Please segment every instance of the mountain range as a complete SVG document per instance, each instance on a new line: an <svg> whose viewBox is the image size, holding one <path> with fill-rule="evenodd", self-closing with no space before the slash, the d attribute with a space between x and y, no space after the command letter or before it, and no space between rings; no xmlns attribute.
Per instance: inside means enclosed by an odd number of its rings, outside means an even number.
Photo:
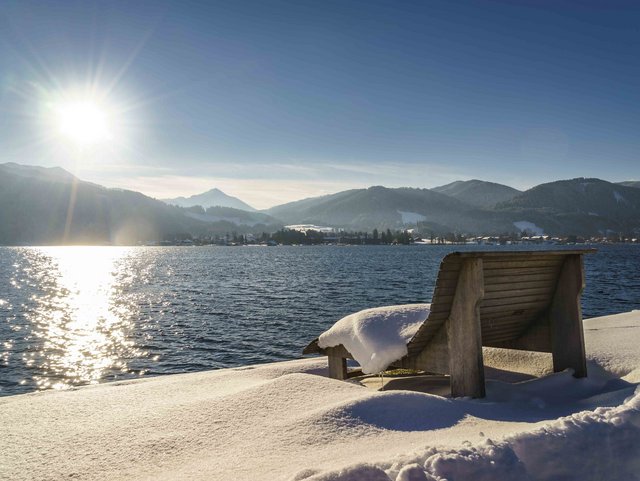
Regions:
<svg viewBox="0 0 640 481"><path fill-rule="evenodd" d="M226 194L217 188L214 188L206 192L188 197L179 197L171 199L161 199L165 203L182 207L187 207L200 206L204 208L215 207L225 207L247 211L254 211L257 210L236 197L231 196Z"/></svg>
<svg viewBox="0 0 640 481"><path fill-rule="evenodd" d="M373 187L349 190L330 195L305 199L276 206L263 211L257 211L240 200L215 189L183 200L188 204L198 201L203 203L184 207L169 204L180 203L175 199L160 201L133 191L107 188L81 180L61 168L47 168L7 163L0 165L0 244L10 245L82 243L95 244L130 244L174 238L187 235L212 235L218 233L272 232L289 224L311 224L352 230L395 229L413 228L423 235L453 232L486 235L524 231L538 234L595 236L609 233L640 234L640 181L613 183L598 179L580 178L550 182L522 191L503 185L479 180L459 181L431 189Z"/></svg>
<svg viewBox="0 0 640 481"><path fill-rule="evenodd" d="M375 187L345 191L332 195L308 199L273 207L265 212L289 224L319 224L350 229L393 228L397 229L413 225L426 232L442 233L447 232L494 234L509 233L525 230L539 234L595 236L615 232L631 233L640 231L640 188L617 184L598 179L577 178L542 184L523 192L498 184L475 180L457 182L433 189L395 188Z"/></svg>
<svg viewBox="0 0 640 481"><path fill-rule="evenodd" d="M260 213L257 218L243 224L237 217L251 217L254 213L244 211L230 212L204 220L185 209L167 204L134 191L107 188L81 180L61 168L47 168L10 163L0 164L0 244L9 245L76 244L133 244L192 235L205 235L217 233L271 230L281 226L276 221ZM235 222L228 221L229 217L239 221Z"/></svg>

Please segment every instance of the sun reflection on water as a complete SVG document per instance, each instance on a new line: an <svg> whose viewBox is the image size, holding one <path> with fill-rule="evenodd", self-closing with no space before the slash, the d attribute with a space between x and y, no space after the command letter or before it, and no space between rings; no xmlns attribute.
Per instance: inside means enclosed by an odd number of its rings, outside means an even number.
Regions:
<svg viewBox="0 0 640 481"><path fill-rule="evenodd" d="M23 360L28 367L38 364L37 373L33 377L39 389L63 389L78 384L96 383L103 378L106 371L127 371L126 358L139 355L133 342L126 336L133 325L131 318L133 313L131 304L117 302L122 286L129 276L121 268L121 262L129 253L130 249L115 247L53 247L37 249L32 253L39 258L31 265L38 266L37 281L47 286L45 290L33 296L34 307L25 313L34 328L30 335L36 337L41 348L37 351L24 354Z"/></svg>

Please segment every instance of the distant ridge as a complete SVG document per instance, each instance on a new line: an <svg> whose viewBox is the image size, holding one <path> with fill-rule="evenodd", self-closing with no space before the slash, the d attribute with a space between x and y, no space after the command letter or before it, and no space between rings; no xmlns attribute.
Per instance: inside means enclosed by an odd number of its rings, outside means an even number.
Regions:
<svg viewBox="0 0 640 481"><path fill-rule="evenodd" d="M618 182L617 184L628 187L639 188L640 188L640 181L624 181L622 182Z"/></svg>
<svg viewBox="0 0 640 481"><path fill-rule="evenodd" d="M194 208L188 209L170 205L137 192L121 189L109 189L99 185L83 181L59 167L48 168L10 163L0 164L0 245L122 244L127 245L218 233L273 230L281 226L276 220L260 213L217 207L206 210Z"/></svg>
<svg viewBox="0 0 640 481"><path fill-rule="evenodd" d="M523 192L495 183L480 181L460 181L434 189L373 187L350 190L284 204L262 211L251 209L216 206L206 208L200 205L185 208L167 204L134 191L107 188L81 180L63 169L0 163L0 244L27 245L82 243L91 244L127 244L216 234L273 232L285 225L310 224L363 232L386 229L414 229L416 234L426 236L436 234L498 235L525 232L532 234L591 236L615 235L640 236L640 190L635 183L613 183L594 178L578 178L541 184ZM489 207L497 196L510 198ZM212 193L219 196L220 191L213 188Z"/></svg>
<svg viewBox="0 0 640 481"><path fill-rule="evenodd" d="M474 179L467 181L457 181L441 186L430 189L432 190L453 197L461 201L468 203L477 207L494 207L496 204L510 200L522 192L509 186L496 183Z"/></svg>
<svg viewBox="0 0 640 481"><path fill-rule="evenodd" d="M248 211L252 212L257 210L238 198L226 194L217 188L214 188L206 192L188 197L179 197L171 199L161 199L165 203L182 207L186 207L201 206L205 209L211 207L226 207Z"/></svg>
<svg viewBox="0 0 640 481"><path fill-rule="evenodd" d="M0 174L13 176L23 178L41 179L51 182L70 182L78 179L71 173L60 167L43 167L39 166L18 164L13 162L7 162L9 163L0 164Z"/></svg>

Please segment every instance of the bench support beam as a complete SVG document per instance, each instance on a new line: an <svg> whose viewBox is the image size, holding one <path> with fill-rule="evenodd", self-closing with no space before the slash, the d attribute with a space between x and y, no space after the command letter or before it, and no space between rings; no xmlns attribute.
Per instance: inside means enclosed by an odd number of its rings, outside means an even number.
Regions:
<svg viewBox="0 0 640 481"><path fill-rule="evenodd" d="M329 377L334 379L343 380L347 379L348 376L347 371L347 365L346 358L351 356L341 344L340 346L327 348L326 353L328 357L328 361Z"/></svg>
<svg viewBox="0 0 640 481"><path fill-rule="evenodd" d="M554 373L570 368L574 369L574 376L579 378L587 376L584 338L580 299L585 284L583 263L581 255L569 255L564 261L553 298L549 314L551 325L551 335Z"/></svg>
<svg viewBox="0 0 640 481"><path fill-rule="evenodd" d="M483 266L481 258L470 258L464 260L459 275L449 318L446 323L449 357L449 367L452 397L466 396L480 398L485 396L484 365L483 361L480 314L479 305L484 296Z"/></svg>

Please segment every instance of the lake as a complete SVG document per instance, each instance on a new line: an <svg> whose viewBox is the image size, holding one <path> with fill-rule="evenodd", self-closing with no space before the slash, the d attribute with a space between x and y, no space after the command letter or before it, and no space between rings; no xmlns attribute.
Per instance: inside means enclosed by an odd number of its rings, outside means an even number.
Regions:
<svg viewBox="0 0 640 481"><path fill-rule="evenodd" d="M196 371L299 358L303 347L340 317L363 308L387 305L430 301L440 260L446 253L456 250L478 250L479 246L407 246L209 247L0 247L0 396L46 389L65 389L73 386L145 376ZM607 245L598 247L598 254L585 256L587 287L583 295L584 318L640 309L640 245Z"/></svg>

